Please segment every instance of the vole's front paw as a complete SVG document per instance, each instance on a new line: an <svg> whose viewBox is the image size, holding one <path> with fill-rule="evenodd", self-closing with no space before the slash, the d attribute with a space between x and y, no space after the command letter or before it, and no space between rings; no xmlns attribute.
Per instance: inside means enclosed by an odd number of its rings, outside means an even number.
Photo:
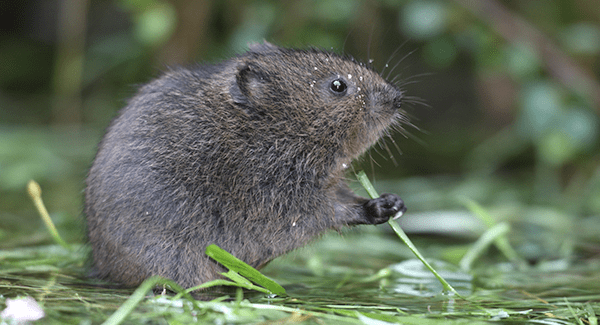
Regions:
<svg viewBox="0 0 600 325"><path fill-rule="evenodd" d="M367 214L369 221L373 224L378 224L386 222L391 217L398 213L400 211L404 213L407 209L402 199L398 195L385 193L387 194L383 194L378 198L370 200L364 204Z"/></svg>

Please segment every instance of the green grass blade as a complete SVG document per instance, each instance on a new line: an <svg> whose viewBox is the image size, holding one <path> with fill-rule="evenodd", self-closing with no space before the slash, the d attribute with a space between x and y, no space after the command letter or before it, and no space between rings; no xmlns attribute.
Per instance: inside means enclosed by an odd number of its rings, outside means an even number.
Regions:
<svg viewBox="0 0 600 325"><path fill-rule="evenodd" d="M62 238L59 234L54 224L51 219L47 210L43 202L41 195L42 191L40 186L36 181L30 180L27 185L27 191L33 202L41 218L53 239L57 243L66 249L70 249L70 247Z"/></svg>
<svg viewBox="0 0 600 325"><path fill-rule="evenodd" d="M182 293L187 299L194 300L191 296L182 289L179 285L172 281L158 276L154 276L145 280L134 292L127 300L124 304L119 307L102 325L117 325L122 323L125 319L136 307L144 298L148 292L156 286L160 284L168 285L174 291Z"/></svg>
<svg viewBox="0 0 600 325"><path fill-rule="evenodd" d="M476 241L462 258L459 264L460 268L465 271L469 271L473 262L492 244L495 240L501 236L505 235L510 229L509 225L505 223L499 223L489 229Z"/></svg>
<svg viewBox="0 0 600 325"><path fill-rule="evenodd" d="M510 244L505 234L496 237L494 242L499 251L510 261L518 265L522 269L527 269L527 263L514 249ZM494 219L490 215L485 208L484 208L476 202L468 198L464 197L461 200L467 209L472 213L485 224L489 228L494 227L496 223Z"/></svg>
<svg viewBox="0 0 600 325"><path fill-rule="evenodd" d="M586 311L588 315L588 321L590 325L598 325L598 319L594 310L590 304L589 301L586 305Z"/></svg>
<svg viewBox="0 0 600 325"><path fill-rule="evenodd" d="M178 299L185 295L197 290L204 289L217 286L239 286L239 284L237 283L222 279L219 279L215 280L203 283L200 285L183 290L185 291L180 292L173 297L173 299Z"/></svg>
<svg viewBox="0 0 600 325"><path fill-rule="evenodd" d="M564 300L568 309L573 317L577 322L577 324L582 325L584 325L583 321L580 318L577 314L573 309L571 306L571 305L566 297L564 297Z"/></svg>
<svg viewBox="0 0 600 325"><path fill-rule="evenodd" d="M356 176L358 180L366 191L367 191L367 193L371 199L377 198L380 196L379 195L368 178L364 171L359 171L356 175Z"/></svg>
<svg viewBox="0 0 600 325"><path fill-rule="evenodd" d="M274 281L260 273L259 271L242 261L216 245L212 244L206 248L206 254L229 269L236 271L240 275L261 286L273 293L279 295L286 295L285 289L280 285Z"/></svg>
<svg viewBox="0 0 600 325"><path fill-rule="evenodd" d="M405 233L398 224L393 218L388 219L388 223L401 240L406 244L413 253L438 280L442 285L445 291L449 292L458 296L461 297L455 289L442 277L438 273L425 259ZM372 199L379 197L378 193L376 191L369 180L364 171L360 171L356 176L359 181L364 188Z"/></svg>
<svg viewBox="0 0 600 325"><path fill-rule="evenodd" d="M240 275L235 271L233 270L229 270L228 272L220 273L224 276L232 280L236 283L235 286L248 289L262 292L266 294L269 294L273 292L260 286L255 285L247 279Z"/></svg>
<svg viewBox="0 0 600 325"><path fill-rule="evenodd" d="M268 294L272 293L271 291L259 286L253 284L245 278L241 276L234 271L229 269L229 272L220 273L224 276L234 281L233 282L228 280L223 279L219 279L207 282L197 286L186 289L185 291L174 296L174 299L178 299L185 293L189 293L197 290L204 289L217 286L229 286L238 287L261 292Z"/></svg>

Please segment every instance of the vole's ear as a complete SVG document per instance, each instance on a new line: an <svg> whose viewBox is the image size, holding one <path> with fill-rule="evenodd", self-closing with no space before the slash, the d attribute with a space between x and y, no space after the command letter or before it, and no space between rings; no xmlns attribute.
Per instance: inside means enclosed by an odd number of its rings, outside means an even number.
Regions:
<svg viewBox="0 0 600 325"><path fill-rule="evenodd" d="M268 76L260 71L259 68L250 62L244 62L237 66L237 72L235 76L235 81L231 83L230 92L232 98L235 103L250 107L256 98L261 96L264 84L268 81Z"/></svg>
<svg viewBox="0 0 600 325"><path fill-rule="evenodd" d="M281 48L271 43L270 43L265 40L263 43L250 43L248 44L250 51L251 52L263 54L275 52L279 51Z"/></svg>
<svg viewBox="0 0 600 325"><path fill-rule="evenodd" d="M230 94L235 104L247 105L249 104L249 100L247 96L246 81L246 71L249 67L245 64L241 64L237 67L237 71L230 85Z"/></svg>

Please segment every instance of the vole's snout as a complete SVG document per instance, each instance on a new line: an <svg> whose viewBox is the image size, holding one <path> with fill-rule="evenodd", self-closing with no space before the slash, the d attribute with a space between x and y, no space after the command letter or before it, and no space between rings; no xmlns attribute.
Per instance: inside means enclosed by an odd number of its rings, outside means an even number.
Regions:
<svg viewBox="0 0 600 325"><path fill-rule="evenodd" d="M400 108L404 97L404 92L395 86L390 84L386 84L386 90L392 98L392 102L395 108Z"/></svg>
<svg viewBox="0 0 600 325"><path fill-rule="evenodd" d="M400 109L402 105L403 99L403 95L402 91L398 90L396 90L396 93L393 99L392 104L395 109Z"/></svg>
<svg viewBox="0 0 600 325"><path fill-rule="evenodd" d="M401 108L403 100L403 95L402 91L394 87L383 87L379 89L373 90L369 97L370 104L375 107L379 107L383 109L390 109L397 110Z"/></svg>

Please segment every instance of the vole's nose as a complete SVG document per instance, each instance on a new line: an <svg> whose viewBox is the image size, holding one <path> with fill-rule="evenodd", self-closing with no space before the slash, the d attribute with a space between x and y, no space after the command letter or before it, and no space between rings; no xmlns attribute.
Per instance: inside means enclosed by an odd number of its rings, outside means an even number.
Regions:
<svg viewBox="0 0 600 325"><path fill-rule="evenodd" d="M385 86L374 89L369 97L370 97L371 103L376 106L387 107L395 109L400 109L403 99L403 92L397 88L393 86L389 85L385 85Z"/></svg>
<svg viewBox="0 0 600 325"><path fill-rule="evenodd" d="M400 109L402 105L403 97L404 97L402 91L398 89L394 89L394 93L392 103L393 101L393 107L397 109Z"/></svg>

